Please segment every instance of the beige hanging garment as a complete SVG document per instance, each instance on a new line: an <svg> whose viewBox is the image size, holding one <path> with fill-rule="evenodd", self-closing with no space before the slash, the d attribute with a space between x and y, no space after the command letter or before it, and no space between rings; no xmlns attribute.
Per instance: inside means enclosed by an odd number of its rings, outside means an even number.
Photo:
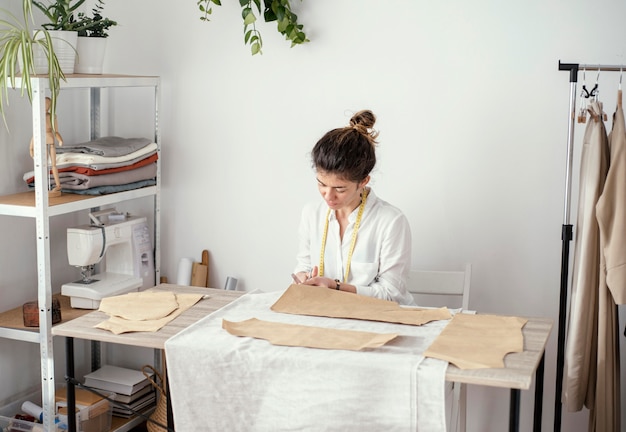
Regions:
<svg viewBox="0 0 626 432"><path fill-rule="evenodd" d="M565 354L563 401L569 411L580 411L584 403L588 408L594 404L597 344L599 268L600 264L599 231L596 216L596 205L602 192L608 168L608 139L603 121L602 104L594 100L589 106L588 110L591 117L586 127L581 157L577 219L575 230L575 243L570 308Z"/></svg>
<svg viewBox="0 0 626 432"><path fill-rule="evenodd" d="M626 169L626 134L624 122L624 114L621 101L621 89L618 94L618 105L613 118L613 126L610 136L610 166L602 195L597 205L597 217L599 224L603 256L606 261L606 281L616 304L626 304Z"/></svg>
<svg viewBox="0 0 626 432"><path fill-rule="evenodd" d="M613 117L613 126L609 136L610 150L610 164L602 195L597 204L596 209L600 235L600 281L599 290L597 374L595 406L591 410L589 431L620 431L620 419L621 413L619 348L616 303L624 305L626 298L626 134L622 104L622 94L619 90L617 107Z"/></svg>

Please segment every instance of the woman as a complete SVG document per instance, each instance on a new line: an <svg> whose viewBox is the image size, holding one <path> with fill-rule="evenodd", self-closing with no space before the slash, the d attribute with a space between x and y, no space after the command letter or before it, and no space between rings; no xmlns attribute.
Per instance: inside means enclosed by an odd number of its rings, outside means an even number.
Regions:
<svg viewBox="0 0 626 432"><path fill-rule="evenodd" d="M377 118L370 110L358 111L351 119L349 126L328 131L317 143L312 150L312 161L316 171L318 187L324 201L308 205L303 209L299 233L300 244L294 278L299 283L324 287L394 301L406 305L415 305L412 295L406 290L406 282L411 262L411 235L408 221L399 209L378 198L367 185L376 162L375 151L377 132L372 129Z"/></svg>

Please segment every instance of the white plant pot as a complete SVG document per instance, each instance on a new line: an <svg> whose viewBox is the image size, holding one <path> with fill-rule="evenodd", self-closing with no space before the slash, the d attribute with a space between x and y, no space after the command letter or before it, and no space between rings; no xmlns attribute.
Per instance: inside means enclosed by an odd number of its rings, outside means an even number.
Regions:
<svg viewBox="0 0 626 432"><path fill-rule="evenodd" d="M32 46L33 54L33 64L34 70L30 72L33 72L38 75L46 75L48 72L48 61L46 55L41 46L35 44ZM24 69L24 67L21 55L18 59L18 64L19 70L21 73Z"/></svg>
<svg viewBox="0 0 626 432"><path fill-rule="evenodd" d="M74 31L49 31L53 41L53 46L62 71L65 74L70 74L74 73L74 69L76 54L76 49L78 33Z"/></svg>
<svg viewBox="0 0 626 432"><path fill-rule="evenodd" d="M33 45L33 56L34 72L38 75L46 75L48 72L48 60L42 48L38 45ZM21 58L20 60L20 70L22 70Z"/></svg>
<svg viewBox="0 0 626 432"><path fill-rule="evenodd" d="M77 53L74 70L75 73L90 74L102 74L104 56L105 54L107 38L91 37L78 37L77 42Z"/></svg>
<svg viewBox="0 0 626 432"><path fill-rule="evenodd" d="M76 54L76 49L78 33L74 31L50 30L48 32L51 36L53 48L59 62L60 67L64 74L73 74ZM34 53L35 72L38 74L48 74L48 62L46 56L40 49L36 49ZM44 36L40 33L38 33L38 39Z"/></svg>

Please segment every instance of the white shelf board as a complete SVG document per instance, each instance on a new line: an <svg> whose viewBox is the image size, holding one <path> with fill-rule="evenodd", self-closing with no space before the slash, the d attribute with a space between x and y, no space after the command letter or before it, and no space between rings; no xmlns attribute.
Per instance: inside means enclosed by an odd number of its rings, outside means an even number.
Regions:
<svg viewBox="0 0 626 432"><path fill-rule="evenodd" d="M66 80L61 80L61 89L74 88L103 88L126 87L154 87L159 81L160 77L148 76L120 75L112 74L93 75L89 74L72 74L66 76ZM46 74L38 77L31 77L31 82L38 81L41 88L48 88L48 78ZM15 82L15 88L20 88L22 84L22 77L16 77Z"/></svg>
<svg viewBox="0 0 626 432"><path fill-rule="evenodd" d="M54 216L92 208L99 207L133 199L156 195L157 191L157 186L148 186L143 188L103 195L94 196L65 194L77 200L48 206L47 211L47 216ZM37 214L37 208L33 205L15 204L11 198L14 196L8 196L0 197L0 215L28 217L36 218ZM34 201L34 191L27 193L32 194ZM25 196L25 194L20 194L20 196Z"/></svg>
<svg viewBox="0 0 626 432"><path fill-rule="evenodd" d="M38 331L33 331L18 329L4 327L0 327L0 337L2 338L35 343L40 343L40 338Z"/></svg>

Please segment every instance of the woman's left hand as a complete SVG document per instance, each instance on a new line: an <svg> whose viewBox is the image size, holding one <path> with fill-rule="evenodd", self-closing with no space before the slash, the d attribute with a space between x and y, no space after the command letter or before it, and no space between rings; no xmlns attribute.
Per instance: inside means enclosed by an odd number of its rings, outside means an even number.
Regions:
<svg viewBox="0 0 626 432"><path fill-rule="evenodd" d="M316 276L309 279L302 283L302 284L306 285L315 286L322 286L328 288L333 288L336 286L336 282L332 279L326 277L322 277Z"/></svg>

